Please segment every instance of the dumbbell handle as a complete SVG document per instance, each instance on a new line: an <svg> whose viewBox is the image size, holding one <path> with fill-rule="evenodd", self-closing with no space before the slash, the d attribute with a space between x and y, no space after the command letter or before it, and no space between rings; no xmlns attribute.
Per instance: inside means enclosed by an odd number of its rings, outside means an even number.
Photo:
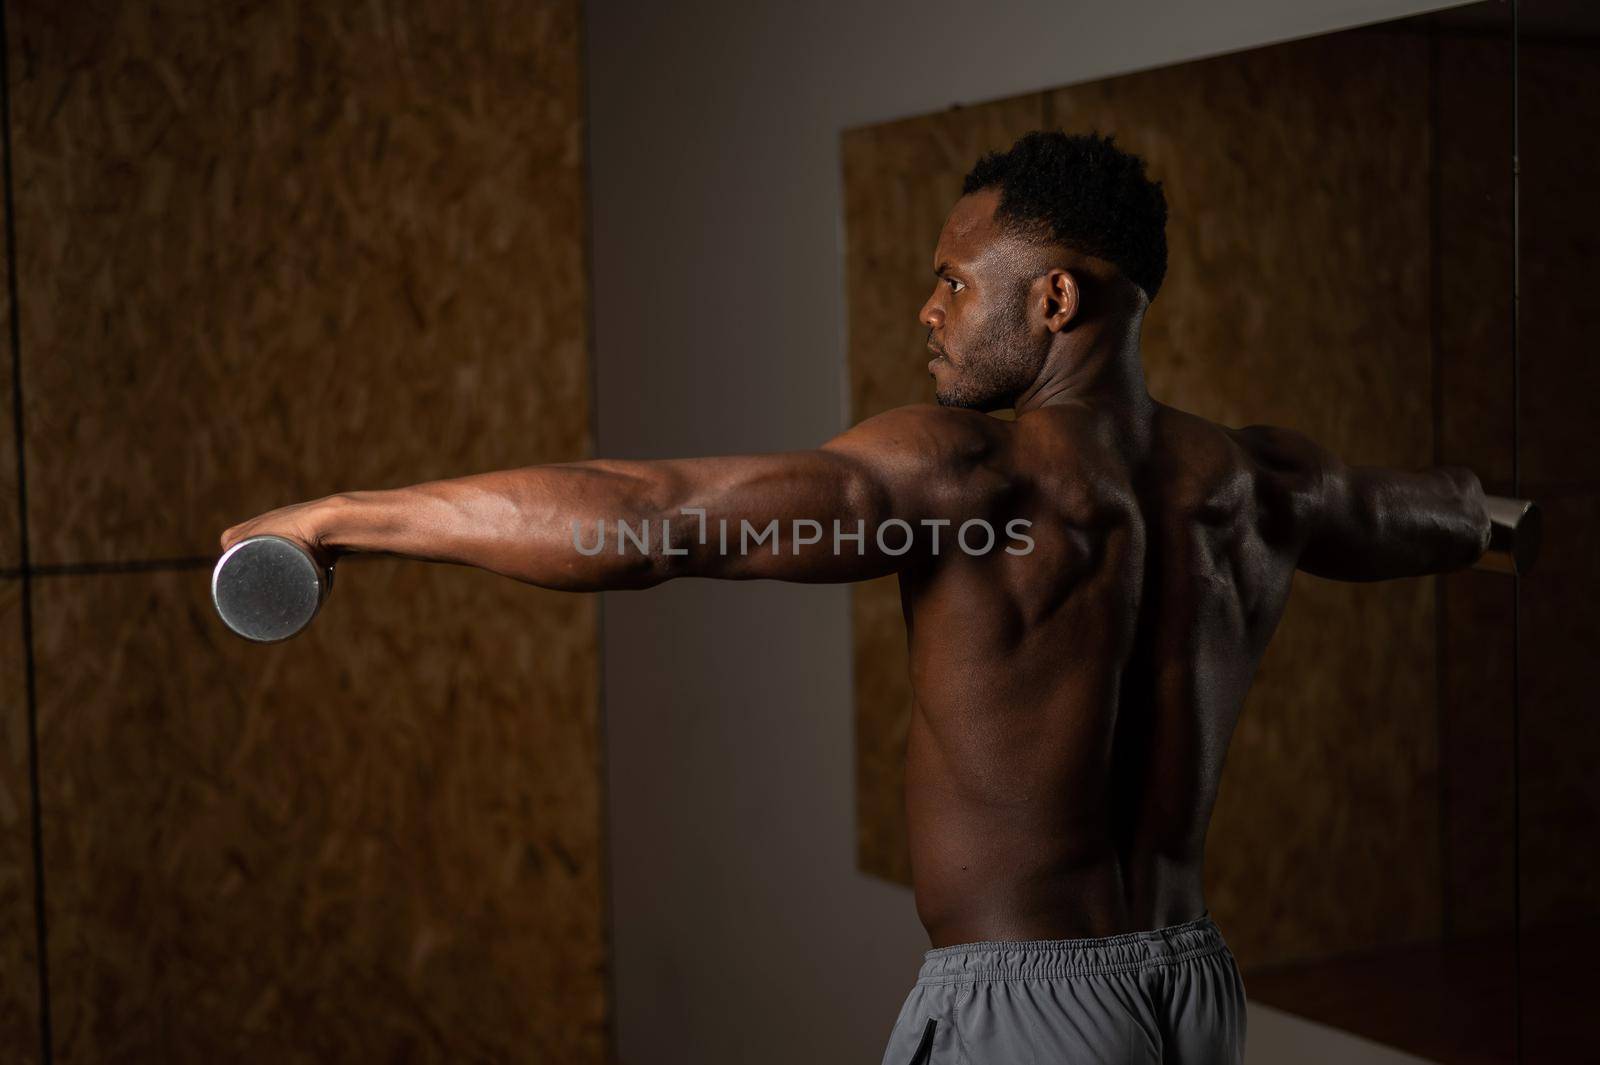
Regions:
<svg viewBox="0 0 1600 1065"><path fill-rule="evenodd" d="M1542 513L1533 501L1490 495L1486 495L1485 503L1491 525L1489 546L1473 568L1497 572L1524 575L1531 571L1539 552L1542 530Z"/></svg>

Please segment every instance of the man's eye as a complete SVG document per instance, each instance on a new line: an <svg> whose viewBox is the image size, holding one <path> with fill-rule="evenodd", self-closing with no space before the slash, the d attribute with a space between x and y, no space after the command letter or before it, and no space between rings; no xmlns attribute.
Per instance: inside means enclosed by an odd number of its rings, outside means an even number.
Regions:
<svg viewBox="0 0 1600 1065"><path fill-rule="evenodd" d="M958 292L965 288L964 283L954 278L946 278L945 282L951 286L952 292Z"/></svg>

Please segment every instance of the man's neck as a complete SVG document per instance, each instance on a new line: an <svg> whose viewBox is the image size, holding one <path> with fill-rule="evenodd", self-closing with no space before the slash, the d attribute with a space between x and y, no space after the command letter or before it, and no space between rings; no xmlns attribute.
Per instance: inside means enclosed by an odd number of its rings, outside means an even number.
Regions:
<svg viewBox="0 0 1600 1065"><path fill-rule="evenodd" d="M1130 322L1101 328L1078 337L1075 344L1060 344L1052 351L1034 383L1017 398L1013 408L1019 417L1030 411L1067 403L1084 404L1114 413L1119 420L1128 419L1137 424L1148 421L1155 405L1148 393L1139 346L1139 322Z"/></svg>

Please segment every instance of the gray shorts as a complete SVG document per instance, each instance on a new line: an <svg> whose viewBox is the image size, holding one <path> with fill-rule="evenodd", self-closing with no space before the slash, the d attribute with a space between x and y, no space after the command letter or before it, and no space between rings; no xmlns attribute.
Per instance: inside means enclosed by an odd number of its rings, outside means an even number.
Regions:
<svg viewBox="0 0 1600 1065"><path fill-rule="evenodd" d="M927 951L915 986L906 999L883 1056L883 1065L1055 1065L1153 1063L1160 1065L1238 1065L1243 1059L1246 1024L1245 992L1234 958L1208 913L1194 921L1155 930L1099 938L967 943Z"/></svg>

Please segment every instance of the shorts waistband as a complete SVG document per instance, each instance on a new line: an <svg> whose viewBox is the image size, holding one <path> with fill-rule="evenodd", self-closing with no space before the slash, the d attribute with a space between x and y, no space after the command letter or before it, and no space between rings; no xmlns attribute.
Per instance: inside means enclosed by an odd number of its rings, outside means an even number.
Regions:
<svg viewBox="0 0 1600 1065"><path fill-rule="evenodd" d="M1175 963L1228 949L1208 911L1192 921L1156 929L1095 938L1013 941L985 941L961 944L927 950L917 983L927 985L982 980L1040 978L1129 971Z"/></svg>

